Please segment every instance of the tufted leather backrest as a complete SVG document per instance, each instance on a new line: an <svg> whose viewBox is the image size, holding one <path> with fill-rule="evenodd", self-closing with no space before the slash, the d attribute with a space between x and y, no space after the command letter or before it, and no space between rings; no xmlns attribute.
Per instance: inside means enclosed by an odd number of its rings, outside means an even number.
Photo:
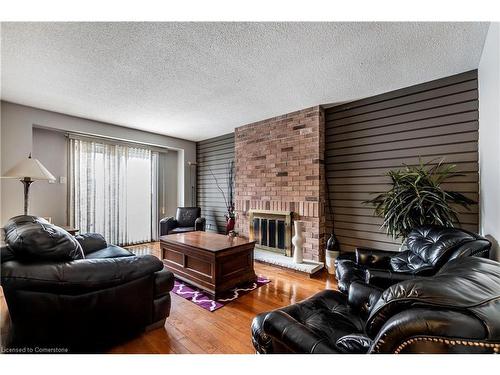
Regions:
<svg viewBox="0 0 500 375"><path fill-rule="evenodd" d="M414 271L424 267L434 267L438 268L448 260L454 257L456 251L464 245L473 241L480 240L484 241L484 246L488 246L488 241L472 233L456 228L447 228L429 225L420 227L413 230L408 236L406 243L407 250L401 252L392 257L390 262L392 270L402 272Z"/></svg>
<svg viewBox="0 0 500 375"><path fill-rule="evenodd" d="M421 277L395 284L384 291L372 309L366 323L366 331L372 338L391 317L405 310L416 308L444 309L478 317L487 330L490 340L500 340L500 263L492 260L476 257L462 257L448 262L434 277Z"/></svg>
<svg viewBox="0 0 500 375"><path fill-rule="evenodd" d="M49 261L68 261L84 258L83 252L81 246L75 238L61 228L51 224L42 218L26 215L22 215L11 218L4 227L5 233L5 240L15 258L26 262Z"/></svg>
<svg viewBox="0 0 500 375"><path fill-rule="evenodd" d="M201 207L178 207L176 214L176 219L178 223L179 227L194 227L196 219L201 216Z"/></svg>

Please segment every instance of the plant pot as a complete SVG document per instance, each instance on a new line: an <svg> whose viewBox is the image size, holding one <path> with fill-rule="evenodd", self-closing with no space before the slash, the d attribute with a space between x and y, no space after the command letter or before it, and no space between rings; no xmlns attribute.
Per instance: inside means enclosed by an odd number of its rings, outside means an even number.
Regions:
<svg viewBox="0 0 500 375"><path fill-rule="evenodd" d="M335 261L336 259L339 255L339 251L326 250L325 257L325 265L329 274L334 274L335 272Z"/></svg>

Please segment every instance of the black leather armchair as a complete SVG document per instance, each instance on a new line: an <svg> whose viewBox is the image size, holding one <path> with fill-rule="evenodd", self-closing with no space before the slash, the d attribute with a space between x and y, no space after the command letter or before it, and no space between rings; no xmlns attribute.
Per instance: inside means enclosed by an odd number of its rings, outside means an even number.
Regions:
<svg viewBox="0 0 500 375"><path fill-rule="evenodd" d="M477 257L464 257L450 261L435 276L415 278L393 285L385 290L361 282L352 282L347 295L334 290L325 290L297 304L258 315L252 322L252 338L255 349L260 353L500 353L500 263Z"/></svg>
<svg viewBox="0 0 500 375"><path fill-rule="evenodd" d="M336 260L336 272L339 288L342 292L346 292L353 281L360 281L384 288L401 281L421 276L430 276L434 274L448 261L459 257L471 256L488 257L491 244L487 239L473 233L460 229L435 226L425 226L415 229L409 234L406 243L407 250L398 252L361 248L356 249L354 254L343 255Z"/></svg>
<svg viewBox="0 0 500 375"><path fill-rule="evenodd" d="M174 279L173 274L165 269L161 261L151 255L137 256L125 249L108 244L100 234L85 234L75 238L60 228L50 224L43 219L31 216L18 216L10 220L5 227L6 245L1 247L1 282L12 322L7 343L10 347L40 347L61 348L76 352L98 352L121 339L128 338L145 330L162 326L170 310L170 291L173 287Z"/></svg>
<svg viewBox="0 0 500 375"><path fill-rule="evenodd" d="M178 207L176 213L176 217L166 217L160 221L160 235L165 235L177 233L181 233L193 231L205 231L206 222L205 218L201 217L201 207Z"/></svg>

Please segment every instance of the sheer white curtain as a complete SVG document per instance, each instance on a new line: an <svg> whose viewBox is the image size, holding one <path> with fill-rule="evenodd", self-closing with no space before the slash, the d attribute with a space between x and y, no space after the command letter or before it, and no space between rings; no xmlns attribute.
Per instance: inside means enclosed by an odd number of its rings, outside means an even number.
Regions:
<svg viewBox="0 0 500 375"><path fill-rule="evenodd" d="M150 241L157 238L156 223L157 212L156 195L156 182L157 154L148 149L119 144L114 144L93 140L70 138L70 223L79 229L80 233L91 232L101 233L110 244L126 245Z"/></svg>

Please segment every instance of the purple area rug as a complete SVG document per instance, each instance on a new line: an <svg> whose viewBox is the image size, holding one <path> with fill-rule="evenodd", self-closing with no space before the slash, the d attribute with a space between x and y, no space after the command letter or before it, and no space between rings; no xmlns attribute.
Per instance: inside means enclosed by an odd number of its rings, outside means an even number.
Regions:
<svg viewBox="0 0 500 375"><path fill-rule="evenodd" d="M173 292L183 298L192 302L208 311L212 312L220 308L242 296L270 282L270 280L264 277L258 276L257 281L244 284L229 290L215 300L210 297L202 290L176 278L174 285Z"/></svg>

